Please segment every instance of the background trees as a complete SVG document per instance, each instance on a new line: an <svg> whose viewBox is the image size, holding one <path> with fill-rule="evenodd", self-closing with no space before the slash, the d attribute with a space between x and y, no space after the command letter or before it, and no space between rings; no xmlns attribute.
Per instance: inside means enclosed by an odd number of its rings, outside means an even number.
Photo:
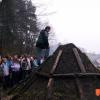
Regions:
<svg viewBox="0 0 100 100"><path fill-rule="evenodd" d="M28 0L2 0L2 2L0 4L0 48L2 49L3 53L15 53L19 54L26 53L32 53L32 48L33 50L34 45L37 35L38 31L37 22L37 18L35 14L36 8L33 4L32 6L32 2Z"/></svg>

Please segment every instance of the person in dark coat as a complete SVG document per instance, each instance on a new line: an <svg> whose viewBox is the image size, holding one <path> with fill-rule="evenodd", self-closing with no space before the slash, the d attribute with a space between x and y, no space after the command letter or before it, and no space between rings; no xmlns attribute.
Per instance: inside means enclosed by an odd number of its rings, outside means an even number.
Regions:
<svg viewBox="0 0 100 100"><path fill-rule="evenodd" d="M41 58L42 58L46 59L49 55L49 43L48 39L50 28L50 26L46 26L44 30L41 30L40 34L39 35L38 39L36 43L37 50L37 54L38 64L40 64L40 62Z"/></svg>

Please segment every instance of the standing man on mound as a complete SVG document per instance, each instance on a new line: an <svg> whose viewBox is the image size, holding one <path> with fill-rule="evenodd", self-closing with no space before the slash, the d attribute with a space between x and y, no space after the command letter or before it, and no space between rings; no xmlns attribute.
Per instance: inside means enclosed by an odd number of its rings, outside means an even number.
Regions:
<svg viewBox="0 0 100 100"><path fill-rule="evenodd" d="M45 59L44 60L49 56L49 44L48 39L50 28L51 30L50 26L46 26L45 29L41 30L40 34L39 35L38 39L36 43L37 51L37 59L39 66L41 63L41 59Z"/></svg>

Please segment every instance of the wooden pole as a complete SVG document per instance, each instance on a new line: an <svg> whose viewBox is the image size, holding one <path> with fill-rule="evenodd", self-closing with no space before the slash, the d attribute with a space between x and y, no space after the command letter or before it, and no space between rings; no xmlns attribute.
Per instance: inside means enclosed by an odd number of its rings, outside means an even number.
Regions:
<svg viewBox="0 0 100 100"><path fill-rule="evenodd" d="M73 48L73 51L77 60L78 64L80 68L81 72L85 73L86 71L81 59L78 52L76 48Z"/></svg>
<svg viewBox="0 0 100 100"><path fill-rule="evenodd" d="M53 88L53 83L54 79L53 78L49 78L48 85L47 83L47 88L48 92L47 97L48 100L52 100ZM62 53L62 50L60 50L57 56L54 64L50 72L50 74L52 74L53 75L55 71L60 58Z"/></svg>
<svg viewBox="0 0 100 100"><path fill-rule="evenodd" d="M84 94L81 83L80 82L79 78L75 77L76 85L77 86L80 97L80 100L86 100L84 96Z"/></svg>
<svg viewBox="0 0 100 100"><path fill-rule="evenodd" d="M72 73L69 73L65 74L53 74L53 76L100 76L100 73L74 73L76 74Z"/></svg>
<svg viewBox="0 0 100 100"><path fill-rule="evenodd" d="M50 78L47 85L48 94L47 95L47 100L52 100L53 87L53 78Z"/></svg>
<svg viewBox="0 0 100 100"><path fill-rule="evenodd" d="M50 74L53 74L56 68L60 58L62 54L62 50L60 50L57 56L54 64L51 70Z"/></svg>

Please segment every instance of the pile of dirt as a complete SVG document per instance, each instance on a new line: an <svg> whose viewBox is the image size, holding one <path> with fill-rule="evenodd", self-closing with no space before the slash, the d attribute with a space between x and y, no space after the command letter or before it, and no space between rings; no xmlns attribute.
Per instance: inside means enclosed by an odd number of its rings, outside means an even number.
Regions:
<svg viewBox="0 0 100 100"><path fill-rule="evenodd" d="M59 50L63 50L63 52L60 58L60 60L57 66L57 69L55 70L55 74L60 74L75 73L79 73L81 72L78 64L73 51L73 48L75 48L77 49L79 54L86 69L86 73L87 72L99 73L99 71L95 68L86 55L79 50L74 44L66 44L68 45L63 45L58 47L58 48L53 55L48 58L40 67L41 68L38 72L50 74L50 72L52 68L59 51ZM49 78L40 77L35 74L34 74L29 77L29 79L23 85L23 83L16 87L16 89L12 89L14 90L8 94L11 95L15 95L13 99L12 97L12 100L47 100L47 95L48 91L47 89L47 85ZM68 78L64 79L54 79L53 90L53 95L52 100L80 100L79 93L77 89L76 82L75 84L75 79L71 78ZM95 90L95 89L99 82L100 84L100 80L98 78L98 82L95 78L92 78L88 79L81 79L81 81L84 91L86 98L89 98L88 100L90 99L91 96ZM88 88L86 87L85 83L89 86ZM89 85L90 83L92 85L90 86ZM90 96L89 94L90 91ZM88 89L88 93L87 90Z"/></svg>

